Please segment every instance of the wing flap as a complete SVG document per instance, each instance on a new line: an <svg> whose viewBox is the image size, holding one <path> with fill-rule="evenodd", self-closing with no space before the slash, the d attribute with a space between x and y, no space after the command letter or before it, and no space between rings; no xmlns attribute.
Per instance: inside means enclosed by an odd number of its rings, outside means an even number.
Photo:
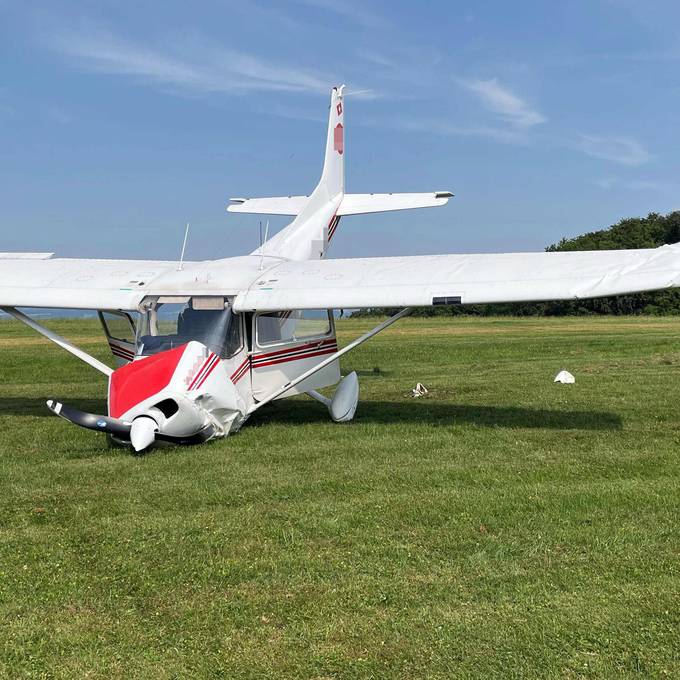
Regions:
<svg viewBox="0 0 680 680"><path fill-rule="evenodd" d="M608 251L453 255L326 260L313 262L287 262L274 266L249 289L238 295L235 304L236 311L297 309L426 306L440 304L471 304L587 298L646 291L678 286L680 282L680 245L651 249Z"/></svg>

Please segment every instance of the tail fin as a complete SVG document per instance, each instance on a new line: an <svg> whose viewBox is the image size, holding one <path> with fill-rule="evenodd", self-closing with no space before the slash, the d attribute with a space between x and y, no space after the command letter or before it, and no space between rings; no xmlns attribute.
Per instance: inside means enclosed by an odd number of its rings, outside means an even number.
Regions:
<svg viewBox="0 0 680 680"><path fill-rule="evenodd" d="M256 252L298 260L320 259L324 256L330 236L331 225L336 226L337 220L336 214L344 196L344 107L343 98L344 86L332 88L324 166L320 181L309 197L298 197L281 202L277 200L280 210L288 211L294 205L297 215L293 222L273 237ZM249 210L248 201L240 199L242 213ZM265 199L265 204L271 204L271 199Z"/></svg>
<svg viewBox="0 0 680 680"><path fill-rule="evenodd" d="M345 194L344 97L345 85L332 88L324 165L320 180L313 192L308 196L289 196L261 198L233 198L228 210L234 212L296 216L294 220L253 253L281 257L293 260L314 260L324 257L342 216L445 205L452 195L449 191L401 194Z"/></svg>
<svg viewBox="0 0 680 680"><path fill-rule="evenodd" d="M324 166L318 189L324 187L329 198L344 192L345 186L344 151L344 105L343 101L345 85L332 88Z"/></svg>

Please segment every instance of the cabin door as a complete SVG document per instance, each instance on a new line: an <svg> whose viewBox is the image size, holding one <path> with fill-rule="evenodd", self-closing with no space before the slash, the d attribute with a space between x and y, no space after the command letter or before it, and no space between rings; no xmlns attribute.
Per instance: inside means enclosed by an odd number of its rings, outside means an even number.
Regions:
<svg viewBox="0 0 680 680"><path fill-rule="evenodd" d="M337 345L333 315L331 310L290 310L277 312L261 313L253 315L251 369L252 390L255 401L260 400L310 369L337 351ZM286 397L337 383L340 378L339 361L335 361L279 397Z"/></svg>

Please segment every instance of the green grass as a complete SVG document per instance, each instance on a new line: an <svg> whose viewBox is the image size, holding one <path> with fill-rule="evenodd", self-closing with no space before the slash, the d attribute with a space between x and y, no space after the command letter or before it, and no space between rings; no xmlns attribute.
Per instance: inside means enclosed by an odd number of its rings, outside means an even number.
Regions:
<svg viewBox="0 0 680 680"><path fill-rule="evenodd" d="M0 322L0 675L11 677L491 678L680 677L680 319L457 319L405 320L346 357L342 369L359 371L362 399L353 424L333 425L322 405L300 397L264 409L234 437L193 448L167 448L139 457L106 446L104 438L48 415L43 399L53 396L89 410L104 411L105 382L94 371L12 322ZM94 323L69 320L51 324L103 359L108 352ZM340 322L343 343L374 324L374 319ZM551 378L563 367L576 374L576 386L554 386ZM418 380L431 390L427 397L415 400L406 395Z"/></svg>

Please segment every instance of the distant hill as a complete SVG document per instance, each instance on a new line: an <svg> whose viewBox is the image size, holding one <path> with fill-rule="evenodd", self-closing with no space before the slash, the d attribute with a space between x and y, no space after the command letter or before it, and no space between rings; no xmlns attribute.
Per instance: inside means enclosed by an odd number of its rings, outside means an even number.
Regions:
<svg viewBox="0 0 680 680"><path fill-rule="evenodd" d="M605 314L623 315L638 314L680 314L680 289L585 300L538 303L524 303L475 305L459 307L420 307L413 310L412 315L423 316L470 314L487 316L496 315L542 316L556 315ZM590 232L574 238L565 239L546 248L547 251L563 251L650 248L680 242L680 210L664 215L651 213L645 218L629 218L602 230ZM390 313L388 309L374 309L367 313Z"/></svg>

